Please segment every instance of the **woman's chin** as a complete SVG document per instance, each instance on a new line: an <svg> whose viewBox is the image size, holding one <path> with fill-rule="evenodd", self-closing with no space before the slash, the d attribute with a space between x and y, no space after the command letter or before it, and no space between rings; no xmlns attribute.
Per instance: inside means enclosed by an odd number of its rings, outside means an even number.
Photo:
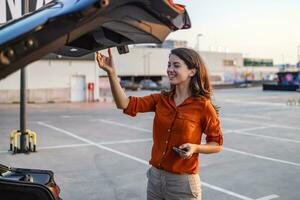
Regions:
<svg viewBox="0 0 300 200"><path fill-rule="evenodd" d="M169 83L172 84L176 84L176 79L172 78L170 79L169 77Z"/></svg>

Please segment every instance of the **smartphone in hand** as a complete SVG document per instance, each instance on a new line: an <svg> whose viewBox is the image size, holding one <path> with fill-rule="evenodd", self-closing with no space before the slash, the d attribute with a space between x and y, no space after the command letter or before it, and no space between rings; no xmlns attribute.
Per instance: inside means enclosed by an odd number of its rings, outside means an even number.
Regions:
<svg viewBox="0 0 300 200"><path fill-rule="evenodd" d="M180 149L180 148L174 146L173 149L175 152L180 153L186 154L188 150L187 148Z"/></svg>

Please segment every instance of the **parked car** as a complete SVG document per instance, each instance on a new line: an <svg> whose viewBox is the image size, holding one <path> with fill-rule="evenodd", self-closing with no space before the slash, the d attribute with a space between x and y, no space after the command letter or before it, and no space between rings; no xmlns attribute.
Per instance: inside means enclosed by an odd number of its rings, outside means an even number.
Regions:
<svg viewBox="0 0 300 200"><path fill-rule="evenodd" d="M148 90L159 90L160 88L158 84L150 79L145 79L140 82L141 89Z"/></svg>
<svg viewBox="0 0 300 200"><path fill-rule="evenodd" d="M131 90L136 91L136 90L140 89L140 84L134 82L130 80L121 80L120 83L121 87L125 89L126 90Z"/></svg>
<svg viewBox="0 0 300 200"><path fill-rule="evenodd" d="M43 199L44 200L62 200L59 196L60 192L59 186L55 183L54 178L54 173L49 170L28 169L20 168L13 168L0 164L0 195L1 199L6 200L20 200L24 199L37 200Z"/></svg>
<svg viewBox="0 0 300 200"><path fill-rule="evenodd" d="M170 90L170 85L169 78L167 77L163 77L162 80L158 81L157 83L159 86L161 90Z"/></svg>
<svg viewBox="0 0 300 200"><path fill-rule="evenodd" d="M191 27L190 19L183 5L176 4L171 0L61 0L54 0L41 8L18 19L10 21L0 27L0 80L28 64L41 58L49 53L54 52L62 56L79 57L96 51L113 47L117 47L120 53L125 53L129 51L126 45L142 43L162 43L170 33L180 29L186 29ZM59 189L54 180L53 172L46 170L40 170L16 168L11 168L1 165L0 184L0 199L19 200L59 200ZM154 88L155 84L145 82L144 87Z"/></svg>

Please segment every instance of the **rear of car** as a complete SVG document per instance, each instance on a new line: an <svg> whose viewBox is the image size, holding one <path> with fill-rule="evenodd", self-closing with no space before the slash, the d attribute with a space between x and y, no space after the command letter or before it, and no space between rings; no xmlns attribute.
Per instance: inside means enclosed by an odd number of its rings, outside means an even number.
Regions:
<svg viewBox="0 0 300 200"><path fill-rule="evenodd" d="M0 195L1 199L10 200L41 200L41 199L46 200L62 200L59 196L60 192L60 188L59 187L54 180L54 175L52 171L48 170L31 169L17 168L13 168L0 164Z"/></svg>
<svg viewBox="0 0 300 200"><path fill-rule="evenodd" d="M177 30L190 28L191 25L189 17L184 7L173 2L173 0L54 0L40 9L15 20L8 22L0 27L0 80L30 63L39 59L50 53L54 52L62 56L79 57L96 51L113 47L118 47L120 53L126 52L126 45L144 43L162 43L170 33ZM11 168L0 164L0 200L59 200L60 189L55 182L53 172L48 170L43 170L16 168Z"/></svg>
<svg viewBox="0 0 300 200"><path fill-rule="evenodd" d="M147 43L162 43L171 32L181 29L189 28L191 25L189 17L184 7L175 3L171 0L69 0L54 0L38 10L6 24L0 27L0 79L1 79L32 62L39 59L51 52L55 52L61 56L79 57L103 49L111 47L117 47L122 51L122 47L130 44Z"/></svg>

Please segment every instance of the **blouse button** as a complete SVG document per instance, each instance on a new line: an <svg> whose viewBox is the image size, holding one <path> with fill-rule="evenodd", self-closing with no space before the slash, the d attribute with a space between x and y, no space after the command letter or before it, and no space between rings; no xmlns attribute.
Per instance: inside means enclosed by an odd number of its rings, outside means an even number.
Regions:
<svg viewBox="0 0 300 200"><path fill-rule="evenodd" d="M170 129L168 129L168 132L170 132Z"/></svg>

